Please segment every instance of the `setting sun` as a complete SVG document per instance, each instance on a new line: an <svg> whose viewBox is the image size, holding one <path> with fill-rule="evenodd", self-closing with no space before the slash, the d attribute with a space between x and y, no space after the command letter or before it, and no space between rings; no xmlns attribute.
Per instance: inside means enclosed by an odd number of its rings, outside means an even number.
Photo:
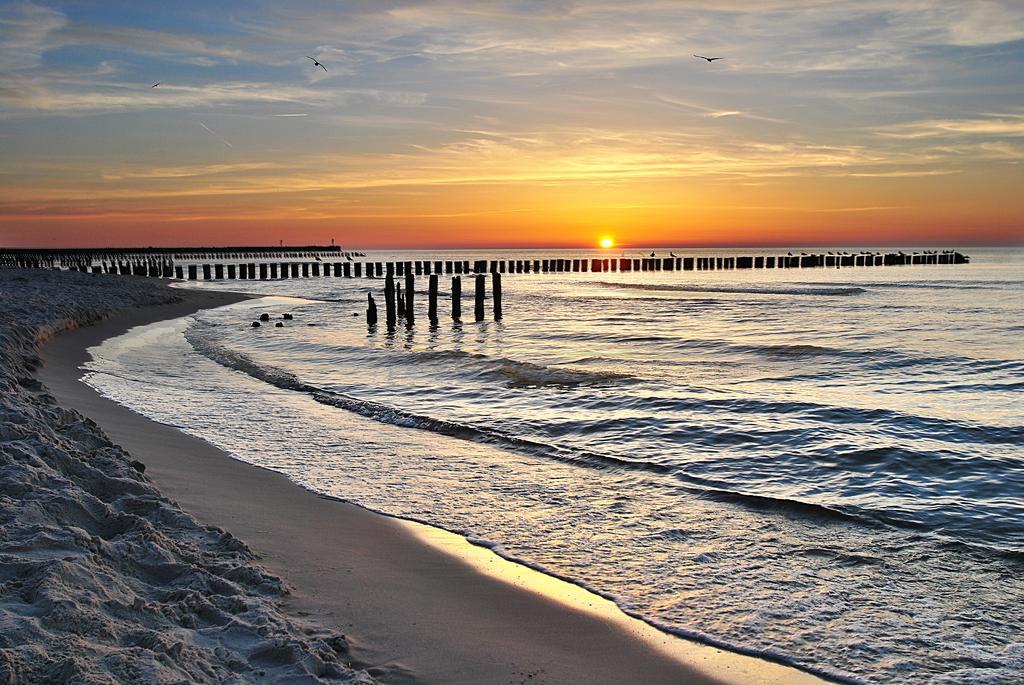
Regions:
<svg viewBox="0 0 1024 685"><path fill-rule="evenodd" d="M600 247L606 249L610 248L614 246L614 240L610 237L602 237L599 242Z"/></svg>

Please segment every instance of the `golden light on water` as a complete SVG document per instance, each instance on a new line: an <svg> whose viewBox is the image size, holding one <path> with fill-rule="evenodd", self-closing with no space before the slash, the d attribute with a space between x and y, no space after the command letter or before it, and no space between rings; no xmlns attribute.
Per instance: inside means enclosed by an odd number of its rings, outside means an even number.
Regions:
<svg viewBox="0 0 1024 685"><path fill-rule="evenodd" d="M599 244L601 248L606 249L612 248L614 245L614 241L611 237L605 236L600 239Z"/></svg>

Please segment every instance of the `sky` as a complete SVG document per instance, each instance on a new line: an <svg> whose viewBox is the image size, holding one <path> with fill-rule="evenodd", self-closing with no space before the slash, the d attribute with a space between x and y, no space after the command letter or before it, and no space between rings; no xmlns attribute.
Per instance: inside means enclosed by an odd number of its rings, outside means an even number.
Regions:
<svg viewBox="0 0 1024 685"><path fill-rule="evenodd" d="M64 2L0 0L0 246L308 244L331 242L355 248L591 246L606 235L623 245L958 245L1024 243L1024 1L776 0L488 1L484 0L243 2L79 0ZM708 64L692 54L725 57Z"/></svg>

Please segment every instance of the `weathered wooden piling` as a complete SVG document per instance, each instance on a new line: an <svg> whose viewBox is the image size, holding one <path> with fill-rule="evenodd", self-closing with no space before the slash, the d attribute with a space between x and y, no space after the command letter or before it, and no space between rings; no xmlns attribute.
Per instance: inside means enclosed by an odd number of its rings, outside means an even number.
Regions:
<svg viewBox="0 0 1024 685"><path fill-rule="evenodd" d="M397 321L396 312L395 284L393 275L386 275L385 285L386 324L389 330L394 330Z"/></svg>
<svg viewBox="0 0 1024 685"><path fill-rule="evenodd" d="M437 314L438 282L438 274L431 274L428 278L428 318L431 324L436 324L438 319Z"/></svg>
<svg viewBox="0 0 1024 685"><path fill-rule="evenodd" d="M500 273L496 272L492 274L492 304L494 320L499 321L503 318L502 303L502 282Z"/></svg>
<svg viewBox="0 0 1024 685"><path fill-rule="evenodd" d="M368 302L366 313L367 326L376 326L378 318L377 306L371 292L367 294Z"/></svg>
<svg viewBox="0 0 1024 685"><path fill-rule="evenodd" d="M461 321L461 277L457 276L453 276L452 279L451 289L452 297L452 317L454 321Z"/></svg>
<svg viewBox="0 0 1024 685"><path fill-rule="evenodd" d="M474 308L475 320L479 322L484 319L485 276L482 274L475 276L475 304Z"/></svg>
<svg viewBox="0 0 1024 685"><path fill-rule="evenodd" d="M405 304L407 325L412 326L415 318L414 305L414 296L415 288L414 275L409 267L405 269L406 299Z"/></svg>

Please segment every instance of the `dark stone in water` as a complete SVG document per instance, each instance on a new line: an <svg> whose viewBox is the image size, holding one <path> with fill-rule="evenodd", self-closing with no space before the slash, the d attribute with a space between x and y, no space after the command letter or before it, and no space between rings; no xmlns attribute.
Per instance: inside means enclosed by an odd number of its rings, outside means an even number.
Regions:
<svg viewBox="0 0 1024 685"><path fill-rule="evenodd" d="M287 313L283 314L283 319L287 320L291 320L293 319L293 315L290 313Z"/></svg>
<svg viewBox="0 0 1024 685"><path fill-rule="evenodd" d="M251 325L252 328L258 328L261 326L260 322L256 321L253 321Z"/></svg>
<svg viewBox="0 0 1024 685"><path fill-rule="evenodd" d="M264 313L259 316L260 321L267 322L270 318L269 314L265 313Z"/></svg>
<svg viewBox="0 0 1024 685"><path fill-rule="evenodd" d="M281 322L277 322L275 325L276 328L281 328L283 327L283 323Z"/></svg>

